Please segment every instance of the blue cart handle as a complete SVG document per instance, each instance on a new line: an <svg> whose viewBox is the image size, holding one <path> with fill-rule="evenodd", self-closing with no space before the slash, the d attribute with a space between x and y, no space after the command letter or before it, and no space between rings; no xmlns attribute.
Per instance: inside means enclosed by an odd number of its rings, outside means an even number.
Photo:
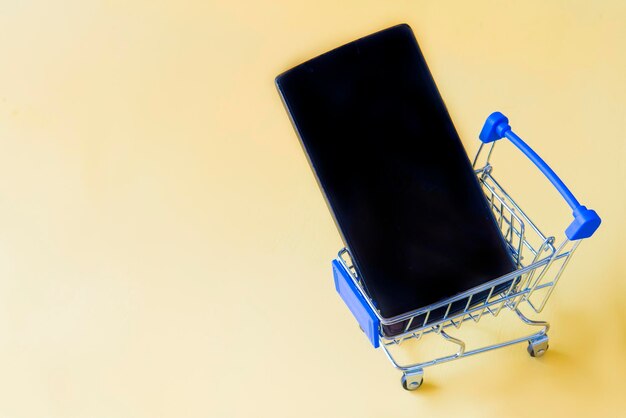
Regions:
<svg viewBox="0 0 626 418"><path fill-rule="evenodd" d="M494 112L487 119L483 127L479 136L482 143L490 143L506 137L532 161L554 186L573 210L574 220L565 232L569 240L577 240L591 237L599 227L601 220L599 216L596 212L581 205L572 193L558 176L540 156L516 134L512 130L509 124L508 118L500 112Z"/></svg>

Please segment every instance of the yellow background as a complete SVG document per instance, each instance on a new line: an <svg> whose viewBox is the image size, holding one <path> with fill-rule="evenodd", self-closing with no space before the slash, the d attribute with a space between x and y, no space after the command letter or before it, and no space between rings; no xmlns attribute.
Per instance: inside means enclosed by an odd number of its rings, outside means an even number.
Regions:
<svg viewBox="0 0 626 418"><path fill-rule="evenodd" d="M620 1L456 1L284 1L278 2L82 1L3 1L0 10L0 417L287 417L530 416L625 416L626 284L623 239L625 231L626 2ZM584 203L596 209L605 221L595 237L581 246L542 317L552 321L551 348L543 359L531 359L521 345L426 370L425 386L414 394L403 391L398 375L379 350L372 349L333 289L330 261L342 244L272 82L277 74L322 52L402 21L412 25L469 154L474 154L482 121L494 109L508 114L514 127L557 170ZM570 220L569 210L539 174L507 144L496 147L495 170L548 233L560 235ZM476 342L487 342L521 326L504 321L468 330Z"/></svg>

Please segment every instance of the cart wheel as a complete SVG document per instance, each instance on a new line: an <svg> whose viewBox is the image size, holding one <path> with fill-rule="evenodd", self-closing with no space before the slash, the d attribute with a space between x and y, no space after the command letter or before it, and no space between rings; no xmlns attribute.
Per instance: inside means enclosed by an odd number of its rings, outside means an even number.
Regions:
<svg viewBox="0 0 626 418"><path fill-rule="evenodd" d="M547 335L545 335L533 340L529 340L527 351L531 357L539 357L543 356L549 347L549 339Z"/></svg>
<svg viewBox="0 0 626 418"><path fill-rule="evenodd" d="M413 391L417 389L422 385L423 381L423 370L418 370L420 371L408 373L404 373L401 378L401 382L404 389L409 391Z"/></svg>

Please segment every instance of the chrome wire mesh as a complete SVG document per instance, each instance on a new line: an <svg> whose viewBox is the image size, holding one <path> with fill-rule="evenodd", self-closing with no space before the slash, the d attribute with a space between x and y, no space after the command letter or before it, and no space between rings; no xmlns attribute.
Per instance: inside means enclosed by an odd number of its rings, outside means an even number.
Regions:
<svg viewBox="0 0 626 418"><path fill-rule="evenodd" d="M383 345L397 345L408 339L420 339L424 334L439 333L450 327L460 328L466 321L479 322L484 315L497 316L504 307L515 310L524 303L537 313L543 309L552 291L578 244L567 239L556 248L553 237L544 235L536 225L496 180L492 174L492 168L488 161L483 168L476 170L476 174L487 200L518 269L513 272L433 305L391 318L382 317L363 287L347 250L342 250L338 257L351 273L353 280L381 321L380 339ZM397 325L403 323L403 332L390 335L384 330L389 326ZM433 321L432 313L436 310L445 312L441 318ZM476 302L477 294L488 292L484 300ZM465 309L453 309L453 304L457 306L462 302ZM502 283L511 283L502 292Z"/></svg>

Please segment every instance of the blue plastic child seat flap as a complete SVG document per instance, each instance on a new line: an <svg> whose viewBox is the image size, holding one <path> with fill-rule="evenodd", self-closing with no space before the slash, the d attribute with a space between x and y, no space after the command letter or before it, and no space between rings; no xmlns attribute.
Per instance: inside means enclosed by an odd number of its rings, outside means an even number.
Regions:
<svg viewBox="0 0 626 418"><path fill-rule="evenodd" d="M375 348L379 347L379 320L363 296L360 292L351 278L350 274L339 260L333 260L332 264L335 286L337 291L354 316L361 328Z"/></svg>

